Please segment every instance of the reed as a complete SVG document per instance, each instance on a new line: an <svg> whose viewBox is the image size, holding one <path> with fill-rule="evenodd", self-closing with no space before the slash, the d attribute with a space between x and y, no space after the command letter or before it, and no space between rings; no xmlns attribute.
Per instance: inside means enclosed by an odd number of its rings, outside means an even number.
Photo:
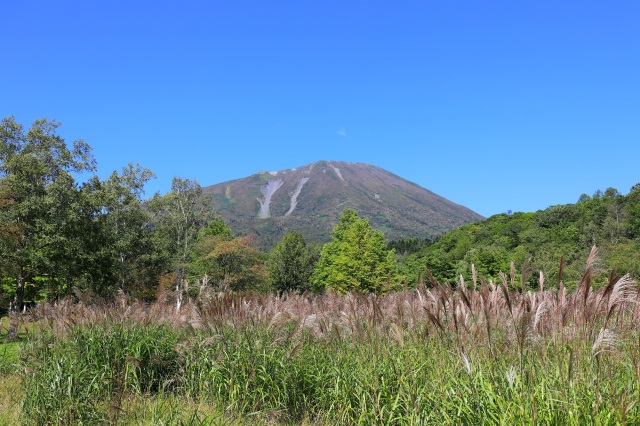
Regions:
<svg viewBox="0 0 640 426"><path fill-rule="evenodd" d="M632 424L640 423L640 308L637 285L631 277L613 275L603 288L594 288L589 277L597 253L591 252L584 277L569 295L562 284L558 290L543 284L534 292L515 285L514 270L498 284L474 276L469 289L461 279L455 291L447 284L436 283L426 270L428 281L414 290L382 295L266 295L219 293L200 301L184 300L179 310L164 300L145 306L124 297L112 304L68 301L42 306L33 311L31 321L42 324L23 350L21 367L24 393L21 418L24 424L134 424L146 421L169 424L205 424L228 421L252 424Z"/></svg>

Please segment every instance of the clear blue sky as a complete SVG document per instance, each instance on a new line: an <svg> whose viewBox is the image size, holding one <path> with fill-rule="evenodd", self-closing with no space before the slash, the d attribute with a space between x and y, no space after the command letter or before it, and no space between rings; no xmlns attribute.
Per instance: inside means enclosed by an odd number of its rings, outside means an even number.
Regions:
<svg viewBox="0 0 640 426"><path fill-rule="evenodd" d="M323 159L364 162L380 166L486 216L507 211L535 211L555 204L574 203L581 194L614 187L624 194L640 179L640 1L399 1L137 1L20 1L4 1L0 31L1 118L12 115L27 127L34 119L46 117L64 123L59 133L70 141L82 137L93 147L102 178L132 161L152 169L159 177L148 186L147 195L169 190L173 175L196 179L204 186L249 175L258 171L291 168Z"/></svg>

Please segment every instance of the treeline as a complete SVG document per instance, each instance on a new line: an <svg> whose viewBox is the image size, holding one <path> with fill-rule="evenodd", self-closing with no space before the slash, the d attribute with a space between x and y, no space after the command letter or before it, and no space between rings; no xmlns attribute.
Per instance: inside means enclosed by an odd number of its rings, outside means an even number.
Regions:
<svg viewBox="0 0 640 426"><path fill-rule="evenodd" d="M145 184L154 176L152 171L132 163L102 181L95 175L80 184L75 179L78 173L95 173L96 163L89 145L81 140L68 144L56 132L60 124L54 121L36 120L27 131L12 117L1 120L0 131L0 270L2 276L2 309L20 310L26 301L52 300L87 291L99 296L109 296L122 289L141 299L152 297L159 282L179 281L185 277L185 267L200 231L212 218L212 211L197 182L186 179L174 178L170 192L165 195L156 194L148 200L143 199Z"/></svg>
<svg viewBox="0 0 640 426"><path fill-rule="evenodd" d="M592 196L582 195L576 204L555 206L535 213L503 214L453 230L434 240L415 238L389 242L353 210L346 210L332 232L332 241L322 246L307 243L302 235L292 231L267 253L256 248L252 235L237 236L215 212L215 207L196 181L174 177L170 193L144 198L144 185L155 176L152 171L132 163L102 181L95 175L80 183L74 178L80 173L95 173L96 163L89 145L81 140L69 144L56 133L60 123L39 119L27 130L12 117L1 120L0 132L0 314L23 309L25 302L40 302L87 294L108 298L121 291L138 300L153 300L159 292L171 292L178 308L184 297L196 297L222 291L322 292L328 288L344 293L352 291L381 293L400 288L411 288L432 278L455 286L461 276L470 281L473 264L478 277L498 281L501 272L510 273L513 265L518 281L537 288L541 271L551 284L556 278L575 283L582 274L583 262L594 244L599 248L602 281L610 270L638 275L640 246L640 183L625 196L611 188Z"/></svg>
<svg viewBox="0 0 640 426"><path fill-rule="evenodd" d="M451 231L439 237L435 241L409 253L402 258L402 271L414 283L419 273L427 267L438 281L455 283L461 274L468 281L471 277L471 264L475 266L478 277L497 280L501 271L507 274L513 261L519 280L524 272L526 284L537 289L539 282L539 271L543 272L549 283L556 283L561 272L565 282L576 282L584 271L584 261L594 244L599 250L599 276L603 283L613 269L619 274L630 273L637 276L640 272L640 183L625 196L613 188L597 192L590 196L583 194L575 204L558 205L532 213L501 214L493 216L482 222L469 224Z"/></svg>
<svg viewBox="0 0 640 426"><path fill-rule="evenodd" d="M94 173L97 166L89 145L81 140L69 144L56 133L60 123L37 119L28 130L9 116L1 121L0 132L0 313L21 310L27 302L49 301L67 297L89 294L108 298L121 291L139 300L151 300L160 292L171 291L179 308L182 297L193 296L213 291L323 291L326 285L343 292L354 290L381 292L391 288L397 279L393 252L386 249L383 236L353 211L346 211L334 230L334 241L324 246L308 245L299 233L291 232L267 254L254 247L252 236L235 236L227 224L213 212L215 208L196 181L174 177L170 193L144 198L144 185L154 177L154 172L132 163L103 180L94 175L81 184L74 178L80 173Z"/></svg>

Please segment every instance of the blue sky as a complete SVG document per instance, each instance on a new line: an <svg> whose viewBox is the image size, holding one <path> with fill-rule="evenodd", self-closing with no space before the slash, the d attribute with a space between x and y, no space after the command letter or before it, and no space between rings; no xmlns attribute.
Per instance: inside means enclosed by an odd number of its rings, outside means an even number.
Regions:
<svg viewBox="0 0 640 426"><path fill-rule="evenodd" d="M508 211L535 211L556 204L573 203L583 194L614 187L624 194L640 179L640 2L636 1L365 1L74 1L20 1L2 4L0 118L12 115L27 127L34 119L46 117L64 123L59 133L69 141L82 137L93 147L102 178L132 161L154 170L158 177L147 187L147 195L168 190L173 176L197 179L203 186L250 175L258 171L292 168L323 159L373 163L486 216Z"/></svg>

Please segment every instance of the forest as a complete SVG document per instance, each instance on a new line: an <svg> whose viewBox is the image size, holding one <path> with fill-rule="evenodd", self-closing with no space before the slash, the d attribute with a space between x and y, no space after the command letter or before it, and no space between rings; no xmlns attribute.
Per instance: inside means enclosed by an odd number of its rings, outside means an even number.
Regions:
<svg viewBox="0 0 640 426"><path fill-rule="evenodd" d="M460 274L469 280L472 263L476 268L478 275L490 279L497 280L501 271L506 272L510 270L510 263L514 261L520 281L524 273L524 284L530 288L539 288L539 271L548 277L555 276L562 271L565 277L576 281L584 271L584 260L592 246L597 246L600 254L599 262L600 284L606 280L608 272L612 270L637 276L640 271L638 256L640 252L640 185L634 185L626 196L613 188L595 192L592 196L582 194L575 204L557 205L536 212L501 214L495 215L482 222L462 226L439 237L434 241L420 241L412 240L391 242L388 246L396 248L404 275L415 277L416 273L426 266L438 280L455 282Z"/></svg>

